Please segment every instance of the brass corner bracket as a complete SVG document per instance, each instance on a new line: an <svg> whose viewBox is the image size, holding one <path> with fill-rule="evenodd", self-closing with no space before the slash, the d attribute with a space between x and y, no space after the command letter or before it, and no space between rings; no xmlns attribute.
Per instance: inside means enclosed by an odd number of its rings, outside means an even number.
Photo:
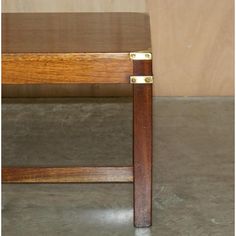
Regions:
<svg viewBox="0 0 236 236"><path fill-rule="evenodd" d="M129 55L130 59L133 60L152 60L152 54L149 52L131 52Z"/></svg>
<svg viewBox="0 0 236 236"><path fill-rule="evenodd" d="M130 83L133 84L152 84L153 82L153 76L130 76Z"/></svg>

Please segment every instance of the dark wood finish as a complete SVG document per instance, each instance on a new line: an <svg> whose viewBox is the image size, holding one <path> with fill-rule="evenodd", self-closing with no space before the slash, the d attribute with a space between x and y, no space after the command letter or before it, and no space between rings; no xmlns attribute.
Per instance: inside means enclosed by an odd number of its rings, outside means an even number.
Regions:
<svg viewBox="0 0 236 236"><path fill-rule="evenodd" d="M151 47L149 20L149 15L142 13L5 13L2 17L2 52L5 53L118 53L145 50Z"/></svg>
<svg viewBox="0 0 236 236"><path fill-rule="evenodd" d="M59 98L64 97L119 97L125 96L123 97L132 97L132 92L133 86L126 84L58 84L42 85L38 84L30 85L11 85L3 84L2 89L2 97L5 98L50 98L55 97Z"/></svg>
<svg viewBox="0 0 236 236"><path fill-rule="evenodd" d="M17 168L10 167L8 168L3 168L2 173L2 179L3 183L72 183L95 182L93 183L100 182L133 182L133 167L70 167L46 168L48 167L40 168L34 168L30 167L26 168L15 167Z"/></svg>
<svg viewBox="0 0 236 236"><path fill-rule="evenodd" d="M77 83L83 84L100 83L129 83L129 77L132 73L132 62L129 58L128 53L60 53L24 53L26 54L17 53L15 54L3 54L2 59L2 84L58 84L62 83L66 84Z"/></svg>
<svg viewBox="0 0 236 236"><path fill-rule="evenodd" d="M55 13L19 14L13 13L11 14L3 14L2 77L3 84L11 85L18 84L80 84L129 83L129 75L152 75L152 61L130 61L128 52L148 50L151 46L150 39L149 18L147 14L133 13ZM151 225L151 204L152 192L151 188L152 170L152 84L134 84L133 89L133 130L134 137L133 150L134 160L133 167L90 167L32 168L3 168L2 178L4 183L69 183L92 182L134 182L134 223L136 227L147 227Z"/></svg>
<svg viewBox="0 0 236 236"><path fill-rule="evenodd" d="M2 33L3 37L2 48L2 84L72 84L113 83L117 84L124 83L129 83L129 77L132 73L132 62L129 58L128 53L134 51L147 50L150 46L150 38L149 17L147 14L135 13L19 13L5 13L2 18Z"/></svg>
<svg viewBox="0 0 236 236"><path fill-rule="evenodd" d="M152 85L146 84L138 84L133 86L133 150L134 172L134 223L136 227L148 227L151 225L152 211ZM152 75L152 66L151 61L134 61L134 75Z"/></svg>

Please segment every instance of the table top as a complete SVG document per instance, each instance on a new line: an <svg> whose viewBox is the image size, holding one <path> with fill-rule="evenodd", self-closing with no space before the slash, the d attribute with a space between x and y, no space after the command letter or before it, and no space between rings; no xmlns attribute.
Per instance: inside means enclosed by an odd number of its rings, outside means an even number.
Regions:
<svg viewBox="0 0 236 236"><path fill-rule="evenodd" d="M2 52L5 53L88 53L117 53L139 51L147 50L151 48L149 17L146 13L4 13L2 16Z"/></svg>

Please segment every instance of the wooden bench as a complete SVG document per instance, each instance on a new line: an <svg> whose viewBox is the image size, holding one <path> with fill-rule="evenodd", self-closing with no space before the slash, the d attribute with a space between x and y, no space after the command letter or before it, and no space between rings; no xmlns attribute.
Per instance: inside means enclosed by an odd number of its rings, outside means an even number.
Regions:
<svg viewBox="0 0 236 236"><path fill-rule="evenodd" d="M133 13L13 13L3 14L2 21L2 83L7 85L18 84L30 85L37 84L133 84L133 166L114 167L67 167L63 168L17 167L4 167L2 174L3 183L69 183L92 182L132 182L134 186L134 223L136 227L147 227L151 225L151 206L152 192L151 188L152 170L152 61L150 37L149 18L148 14Z"/></svg>

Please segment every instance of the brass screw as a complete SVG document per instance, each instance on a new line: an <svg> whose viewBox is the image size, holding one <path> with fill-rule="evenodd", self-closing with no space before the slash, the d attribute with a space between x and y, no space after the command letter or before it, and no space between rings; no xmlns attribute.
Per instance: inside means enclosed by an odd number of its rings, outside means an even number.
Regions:
<svg viewBox="0 0 236 236"><path fill-rule="evenodd" d="M136 81L136 79L135 78L131 78L132 83L135 83Z"/></svg>
<svg viewBox="0 0 236 236"><path fill-rule="evenodd" d="M145 80L146 83L150 83L152 78L150 77L146 77Z"/></svg>
<svg viewBox="0 0 236 236"><path fill-rule="evenodd" d="M133 52L131 55L131 58L135 58L136 56Z"/></svg>

